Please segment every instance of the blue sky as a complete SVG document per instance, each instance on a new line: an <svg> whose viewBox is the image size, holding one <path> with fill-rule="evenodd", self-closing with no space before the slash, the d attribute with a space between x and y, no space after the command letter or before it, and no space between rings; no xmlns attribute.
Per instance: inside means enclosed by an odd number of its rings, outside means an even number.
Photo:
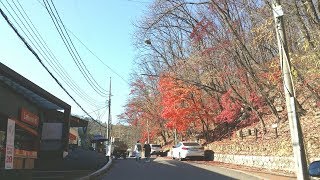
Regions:
<svg viewBox="0 0 320 180"><path fill-rule="evenodd" d="M109 79L112 78L112 101L111 110L113 123L117 123L117 116L123 112L123 107L130 92L129 81L129 75L134 66L133 61L135 54L132 44L132 35L134 31L133 23L141 17L149 4L152 0L129 1L131 0L93 0L89 1L70 0L66 1L53 1L65 26L74 34L92 51L104 62L102 63L95 57L70 34L74 44L78 51L84 63L92 75L103 89L109 90ZM95 118L100 119L104 122L107 121L107 113L105 106L107 98L99 95L91 88L76 66L67 50L45 8L41 5L42 1L32 0L19 1L19 2L49 47L63 67L71 77L74 82L91 98L95 100L95 106L90 105L76 94L64 83L62 83L70 93L84 108L88 112ZM49 92L58 97L72 106L72 114L84 115L84 113L67 95L50 76L32 54L18 38L2 17L0 17L0 62L6 65L17 72ZM1 0L0 6L15 25L19 32L23 34L21 29L15 24L13 19L3 5L3 3L16 19L16 16L8 4L8 1L14 9L15 7L11 0ZM48 63L44 61L47 66L53 71L50 67ZM62 82L58 75L54 73L57 78ZM96 111L94 110L102 108L102 110ZM118 74L126 80L120 78Z"/></svg>

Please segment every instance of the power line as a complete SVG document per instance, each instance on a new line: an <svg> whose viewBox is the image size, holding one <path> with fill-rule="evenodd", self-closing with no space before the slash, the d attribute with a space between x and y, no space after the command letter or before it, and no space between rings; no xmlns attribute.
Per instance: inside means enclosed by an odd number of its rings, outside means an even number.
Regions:
<svg viewBox="0 0 320 180"><path fill-rule="evenodd" d="M99 85L93 77L89 70L88 70L86 66L82 60L82 59L79 54L72 41L70 37L62 20L61 19L59 14L52 0L51 1L51 2L56 13L60 22L61 23L64 30L68 38L71 43L71 44L79 58L80 61L84 68L87 72L91 78L98 87L106 92L108 91L105 90ZM49 1L47 0L46 0L47 2Z"/></svg>
<svg viewBox="0 0 320 180"><path fill-rule="evenodd" d="M132 2L141 3L145 3L146 4L150 2L148 2L135 0L128 0L126 1Z"/></svg>
<svg viewBox="0 0 320 180"><path fill-rule="evenodd" d="M108 92L107 91L100 87L96 81L94 79L91 74L87 69L82 60L80 56L72 42L71 38L70 37L66 31L64 27L64 25L61 19L58 14L56 16L52 9L50 3L49 5L48 0L46 4L46 1L43 1L45 5L45 7L51 18L64 43L77 66L81 73L92 88L99 94L104 97L106 97L107 94L104 92ZM66 33L67 37L65 35ZM98 88L99 86L100 88L100 89ZM59 21L58 19L59 17ZM64 28L64 32L63 30ZM68 40L67 38L68 36ZM93 82L92 80L93 78Z"/></svg>
<svg viewBox="0 0 320 180"><path fill-rule="evenodd" d="M94 56L105 66L119 77L125 82L128 84L131 84L126 80L114 70L109 66L102 61L99 57L86 46L77 36L68 29L67 30L83 45L93 56Z"/></svg>
<svg viewBox="0 0 320 180"><path fill-rule="evenodd" d="M1 8L0 7L0 12L2 16L6 21L11 28L13 29L16 34L20 39L26 46L30 52L34 55L39 62L45 69L56 82L67 94L83 111L84 112L94 121L98 123L101 126L105 128L107 128L106 127L102 125L99 121L96 120L86 111L85 110L71 95L62 85L58 80L47 67L43 62L36 52L33 49L28 43L20 34L18 31L10 21Z"/></svg>
<svg viewBox="0 0 320 180"><path fill-rule="evenodd" d="M109 106L108 105L107 103L106 105L102 107L92 111L93 112L88 113L90 114L101 110Z"/></svg>
<svg viewBox="0 0 320 180"><path fill-rule="evenodd" d="M28 26L32 29L32 27L34 28L37 34L36 37L39 36L41 40L38 39L47 52L54 61L56 65L55 68L59 70L60 70L61 74L63 77L60 76L61 79L75 92L77 93L80 98L85 99L87 99L84 101L90 102L91 105L95 106L97 106L92 104L96 104L94 99L93 99L89 96L75 83L67 72L62 66L56 57L52 52L46 43L43 39L36 27L34 25L29 17L22 6L21 5L19 1L17 1L20 7L24 13L31 24L32 26L33 27ZM68 80L64 80L65 77ZM15 5L14 1L13 2ZM19 10L18 7L17 9ZM52 62L50 59L49 60Z"/></svg>
<svg viewBox="0 0 320 180"><path fill-rule="evenodd" d="M8 1L6 0L7 3L15 14L16 16L25 28L28 31L29 35L27 34L13 16L5 5L4 5L2 1L1 3L11 16L32 44L41 55L43 58L49 65L59 76L67 85L69 87L75 92L79 95L79 97L86 101L93 106L98 107L94 104L96 104L93 99L89 100L88 98L89 96L80 92L78 87L69 77L68 79L68 75L53 54L51 50L50 50L40 34L33 24L32 22L24 10L19 2L18 2L23 11L31 23L35 30L35 31L33 29L28 22L25 17L17 6L15 2L13 1L14 5L22 17L22 18L26 23L33 33L33 34L31 33L14 9ZM49 56L54 60L56 64L52 63L51 58L50 60ZM70 80L71 82L75 87L76 88L71 87L73 86L67 81ZM58 64L62 69L62 70L58 67L56 65ZM39 41L42 46L39 45L38 41ZM66 76L68 80L64 80ZM33 36L34 33L35 37ZM64 74L67 74L67 75L63 76L65 75ZM37 33L35 33L36 30ZM29 36L30 34L31 38ZM42 42L43 40L44 44ZM43 45L45 44L46 46Z"/></svg>
<svg viewBox="0 0 320 180"><path fill-rule="evenodd" d="M65 36L65 35L57 19L57 18L53 12L49 3L48 4L50 11L48 8L46 3L44 2L45 3L45 7L49 14L59 34L63 41L63 42L67 48L67 49L76 65L80 71L81 73L89 84L96 92L102 96L106 96L97 89L96 88L93 83L92 83L90 79L84 71L75 54L75 53L72 48L69 42Z"/></svg>
<svg viewBox="0 0 320 180"><path fill-rule="evenodd" d="M77 37L71 30L66 27L64 28L79 41L92 55L98 59L101 63L115 74L122 79L125 83L130 84L129 82L113 69L105 63L91 50L80 40L81 39ZM46 8L45 5L44 5L38 0L37 0L39 4L45 8Z"/></svg>

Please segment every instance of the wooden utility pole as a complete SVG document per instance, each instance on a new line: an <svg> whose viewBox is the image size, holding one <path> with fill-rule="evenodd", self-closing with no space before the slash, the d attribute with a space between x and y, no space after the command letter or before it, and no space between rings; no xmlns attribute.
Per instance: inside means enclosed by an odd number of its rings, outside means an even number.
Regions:
<svg viewBox="0 0 320 180"><path fill-rule="evenodd" d="M272 8L274 16L276 30L276 34L279 48L280 63L283 77L284 91L286 100L286 104L291 136L291 140L293 148L294 159L295 163L297 179L300 180L304 180L309 179L307 168L307 164L304 146L303 140L303 136L299 118L296 111L296 101L293 82L292 81L290 60L289 56L284 27L283 18L283 11L279 0L272 0Z"/></svg>
<svg viewBox="0 0 320 180"><path fill-rule="evenodd" d="M109 92L108 107L108 115L107 130L107 138L109 141L110 143L111 138L110 140L111 124L111 76L110 78Z"/></svg>

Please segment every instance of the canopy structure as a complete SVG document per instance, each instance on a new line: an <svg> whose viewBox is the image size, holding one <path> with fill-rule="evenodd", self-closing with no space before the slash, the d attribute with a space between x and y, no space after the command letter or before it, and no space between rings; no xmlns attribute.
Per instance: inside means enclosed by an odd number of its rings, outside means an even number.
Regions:
<svg viewBox="0 0 320 180"><path fill-rule="evenodd" d="M93 135L95 136L91 139L91 143L101 142L106 141L107 141L109 140L101 135Z"/></svg>

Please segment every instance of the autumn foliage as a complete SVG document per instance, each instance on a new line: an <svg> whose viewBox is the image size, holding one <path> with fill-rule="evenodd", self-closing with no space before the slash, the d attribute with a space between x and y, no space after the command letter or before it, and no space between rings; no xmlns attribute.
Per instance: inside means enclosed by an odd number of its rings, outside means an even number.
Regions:
<svg viewBox="0 0 320 180"><path fill-rule="evenodd" d="M208 141L219 139L213 136L218 134L224 137L231 131L258 123L263 130L267 127L266 122L271 117L276 122L285 122L285 109L281 67L278 51L273 15L269 5L260 0L249 2L240 0L234 1L219 0L202 3L194 3L186 1L166 1L159 3L155 3L150 7L150 11L142 21L137 24L138 30L136 34L137 47L141 52L137 65L137 72L152 75L146 79L136 74L131 87L132 91L124 113L125 116L131 124L141 127L141 137L146 138L147 121L152 132L152 137L172 138L174 128L178 131L178 137L195 138L199 137L204 138ZM303 109L306 105L313 104L312 109L319 108L320 96L319 53L320 47L319 34L320 20L313 15L320 14L312 8L313 2L286 1L285 12L294 12L288 17L287 26L291 28L288 32L288 49L290 53L292 62L291 72L293 81L298 90L296 94L298 99L299 107ZM143 43L146 37L151 41L147 44Z"/></svg>
<svg viewBox="0 0 320 180"><path fill-rule="evenodd" d="M216 122L219 123L225 122L230 123L237 119L239 117L241 108L240 102L231 98L231 89L221 96L221 104L223 108L223 109L220 114L216 117Z"/></svg>
<svg viewBox="0 0 320 180"><path fill-rule="evenodd" d="M161 116L167 120L166 126L169 128L176 128L178 131L185 132L192 123L197 121L199 117L194 114L199 111L200 107L196 104L199 100L200 92L195 87L190 85L186 85L180 80L175 79L171 77L167 77L164 75L160 78L159 85L159 91L161 94L161 105L163 106L163 110Z"/></svg>

